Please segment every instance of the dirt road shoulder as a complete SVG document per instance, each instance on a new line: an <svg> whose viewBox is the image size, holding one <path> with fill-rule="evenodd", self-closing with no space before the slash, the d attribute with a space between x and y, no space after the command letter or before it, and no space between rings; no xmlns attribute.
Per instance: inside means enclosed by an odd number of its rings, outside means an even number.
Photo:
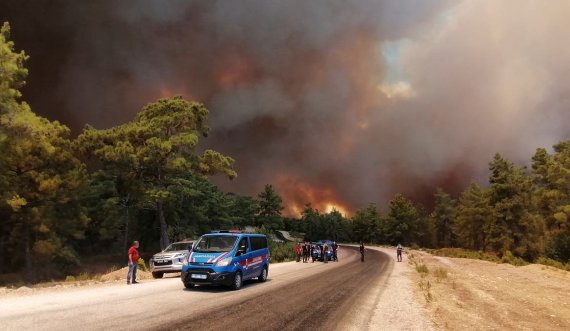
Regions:
<svg viewBox="0 0 570 331"><path fill-rule="evenodd" d="M388 270L379 277L368 290L367 294L362 297L360 302L350 312L352 318L345 321L340 329L353 330L420 330L424 331L437 330L436 326L431 322L428 312L422 305L415 293L413 280L415 272L408 263L402 263L396 262L395 248L368 247L368 249L378 250L390 256L390 262L387 266Z"/></svg>
<svg viewBox="0 0 570 331"><path fill-rule="evenodd" d="M414 270L412 274L417 297L429 311L435 323L444 330L570 330L570 272L539 265L532 265L517 267L510 265L477 260L433 256L425 252L412 251L408 256Z"/></svg>

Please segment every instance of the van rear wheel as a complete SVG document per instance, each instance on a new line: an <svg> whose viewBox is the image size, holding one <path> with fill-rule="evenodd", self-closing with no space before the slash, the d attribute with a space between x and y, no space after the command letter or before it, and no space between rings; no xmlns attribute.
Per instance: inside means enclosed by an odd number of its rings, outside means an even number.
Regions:
<svg viewBox="0 0 570 331"><path fill-rule="evenodd" d="M262 270L259 276L258 277L258 281L263 282L265 282L267 279L268 273L268 269L266 265Z"/></svg>
<svg viewBox="0 0 570 331"><path fill-rule="evenodd" d="M237 290L241 289L243 282L242 276L241 272L237 271L234 275L233 281L231 286L233 290Z"/></svg>

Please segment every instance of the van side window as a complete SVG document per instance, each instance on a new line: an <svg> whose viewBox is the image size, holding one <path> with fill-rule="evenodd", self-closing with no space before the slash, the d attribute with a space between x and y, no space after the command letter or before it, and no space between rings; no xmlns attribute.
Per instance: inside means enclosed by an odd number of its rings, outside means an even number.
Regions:
<svg viewBox="0 0 570 331"><path fill-rule="evenodd" d="M267 248L267 241L266 237L251 237L252 250L254 251L257 250Z"/></svg>
<svg viewBox="0 0 570 331"><path fill-rule="evenodd" d="M245 237L241 239L239 243L238 249L242 250L242 247L245 247L245 252L248 252L249 250L248 238L246 237Z"/></svg>

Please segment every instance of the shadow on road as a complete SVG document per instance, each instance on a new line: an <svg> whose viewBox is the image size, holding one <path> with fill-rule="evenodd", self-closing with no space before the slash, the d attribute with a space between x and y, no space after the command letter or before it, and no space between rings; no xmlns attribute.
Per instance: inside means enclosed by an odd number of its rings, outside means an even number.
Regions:
<svg viewBox="0 0 570 331"><path fill-rule="evenodd" d="M201 285L190 289L186 288L182 289L186 292L197 292L212 293L216 293L232 291L229 287L224 286L208 285ZM242 287L239 291L247 290L248 288L252 288L256 286L263 284L256 280L248 280L243 283ZM265 282L269 283L272 281L270 278Z"/></svg>

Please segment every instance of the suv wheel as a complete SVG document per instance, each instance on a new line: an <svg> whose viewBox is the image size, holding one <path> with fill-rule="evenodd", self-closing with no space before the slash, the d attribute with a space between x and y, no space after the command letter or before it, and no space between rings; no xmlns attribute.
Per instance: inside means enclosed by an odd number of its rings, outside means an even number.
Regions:
<svg viewBox="0 0 570 331"><path fill-rule="evenodd" d="M190 289L194 288L195 286L195 284L184 282L184 284L185 288Z"/></svg>
<svg viewBox="0 0 570 331"><path fill-rule="evenodd" d="M261 272L260 276L258 276L258 280L261 282L265 282L267 280L268 272L268 268L266 267L264 267Z"/></svg>
<svg viewBox="0 0 570 331"><path fill-rule="evenodd" d="M164 273L162 272L152 272L152 275L154 279L158 279L163 278Z"/></svg>
<svg viewBox="0 0 570 331"><path fill-rule="evenodd" d="M242 287L243 281L241 272L237 271L234 276L232 285L232 289L234 290L238 290Z"/></svg>

